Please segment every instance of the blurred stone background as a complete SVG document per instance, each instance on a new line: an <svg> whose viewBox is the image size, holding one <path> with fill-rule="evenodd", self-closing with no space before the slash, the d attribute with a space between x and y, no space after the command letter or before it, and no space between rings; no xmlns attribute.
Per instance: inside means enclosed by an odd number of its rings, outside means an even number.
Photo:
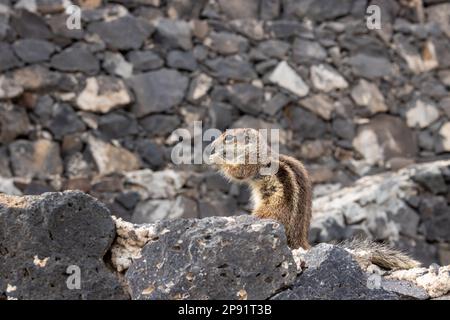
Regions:
<svg viewBox="0 0 450 320"><path fill-rule="evenodd" d="M337 240L360 234L380 240L387 240L415 253L424 262L450 263L450 175L448 162L435 162L450 156L450 2L440 0L423 0L423 18L414 1L318 0L79 0L0 0L0 192L11 194L38 194L49 191L79 189L91 194L107 204L115 215L136 223L151 222L166 218L243 214L250 211L248 190L244 186L231 185L205 165L172 165L170 158L171 150L178 141L172 133L176 128L186 128L193 132L193 121L203 120L203 129L236 127L277 128L281 130L281 150L305 162L314 181L318 207L311 238L313 242ZM345 210L332 210L327 205L329 198L362 177L400 169L409 164L434 162L407 174L390 174L387 184L379 183L380 177L352 187L356 195L370 187L379 198L366 201L345 200ZM371 3L381 7L382 30L368 30L364 12ZM81 6L81 30L68 30L64 10L70 3ZM392 188L402 188L404 179L414 181L407 194L391 195ZM376 206L364 207L373 200Z"/></svg>

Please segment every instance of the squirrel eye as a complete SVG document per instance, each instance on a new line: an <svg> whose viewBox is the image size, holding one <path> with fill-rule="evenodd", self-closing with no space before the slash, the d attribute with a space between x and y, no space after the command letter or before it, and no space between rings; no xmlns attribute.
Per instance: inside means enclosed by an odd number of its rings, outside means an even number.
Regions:
<svg viewBox="0 0 450 320"><path fill-rule="evenodd" d="M227 134L224 139L225 143L231 143L234 139L234 137L232 136L233 135Z"/></svg>

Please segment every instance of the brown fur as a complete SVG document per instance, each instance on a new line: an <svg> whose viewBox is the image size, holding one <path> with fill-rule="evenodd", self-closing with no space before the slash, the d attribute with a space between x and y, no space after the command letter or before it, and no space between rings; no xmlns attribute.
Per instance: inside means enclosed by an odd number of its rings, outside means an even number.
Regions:
<svg viewBox="0 0 450 320"><path fill-rule="evenodd" d="M253 199L255 205L252 214L258 217L272 219L281 223L285 228L288 244L293 249L300 248L309 249L308 234L312 213L312 188L308 173L301 162L289 156L276 154L269 149L269 159L259 157L262 137L255 129L235 129L225 132L212 143L217 152L211 156L211 161L219 166L221 172L231 180L250 185ZM379 244L369 240L356 239L339 245L349 252L364 270L373 263L385 269L409 269L421 265L417 261L400 251L383 244ZM278 164L278 170L270 175L260 175L260 169L268 166L270 162ZM252 164L249 160L251 155L257 155L259 160ZM225 152L230 151L233 156L231 160L223 156ZM249 135L253 140L237 139ZM235 163L237 158L246 160L242 163Z"/></svg>
<svg viewBox="0 0 450 320"><path fill-rule="evenodd" d="M264 164L259 163L255 164L231 164L225 163L219 164L221 171L224 175L232 180L245 183L251 187L253 200L255 205L252 214L258 217L272 219L278 221L285 227L288 244L293 249L301 247L305 249L309 249L308 234L312 211L312 186L306 170L301 162L291 157L283 155L278 155L272 154L272 160L278 162L279 169L275 174L265 176L259 174L259 170ZM216 140L216 144L224 141L224 137L228 134L253 134L257 135L257 131L249 129L235 129L230 132L226 132ZM255 144L245 151L252 152L258 152L258 147ZM244 150L234 142L234 147L238 154Z"/></svg>

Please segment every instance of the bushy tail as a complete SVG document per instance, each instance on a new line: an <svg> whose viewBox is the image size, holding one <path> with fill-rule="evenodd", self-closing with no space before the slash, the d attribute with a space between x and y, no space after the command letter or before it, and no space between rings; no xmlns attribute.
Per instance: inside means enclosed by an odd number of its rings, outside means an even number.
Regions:
<svg viewBox="0 0 450 320"><path fill-rule="evenodd" d="M363 269L367 269L372 264L376 265L386 270L409 269L420 266L420 263L403 252L386 244L382 244L366 239L363 240L359 239L354 239L342 242L338 245L350 252Z"/></svg>

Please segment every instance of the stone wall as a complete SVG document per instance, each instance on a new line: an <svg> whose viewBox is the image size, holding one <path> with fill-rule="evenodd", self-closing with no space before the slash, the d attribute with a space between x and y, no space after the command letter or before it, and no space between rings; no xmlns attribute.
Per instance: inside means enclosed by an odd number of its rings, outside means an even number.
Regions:
<svg viewBox="0 0 450 320"><path fill-rule="evenodd" d="M318 197L340 189L367 175L397 169L413 163L448 158L450 150L450 5L447 1L424 0L424 20L420 24L416 9L406 1L250 0L161 0L71 1L81 6L81 30L68 30L64 8L70 1L24 0L20 1L0 0L0 192L17 195L76 189L89 193L104 202L115 215L134 222L154 222L162 218L222 216L246 213L250 210L247 188L230 184L204 165L174 166L170 159L171 150L177 141L171 133L178 128L192 129L193 120L203 120L203 128L255 127L281 129L282 151L304 160L312 176ZM362 221L344 220L337 214L337 226L333 232L313 230L313 241L340 239L352 234L355 228L377 239L408 242L405 248L418 248L414 242L424 244L418 255L427 261L448 262L448 232L436 239L421 220L400 238L394 229L383 235ZM370 3L381 7L382 30L368 30L363 13ZM448 221L448 195L438 193L430 197L429 210L443 210ZM382 216L382 223L397 223L390 213ZM425 208L419 217L429 217Z"/></svg>

